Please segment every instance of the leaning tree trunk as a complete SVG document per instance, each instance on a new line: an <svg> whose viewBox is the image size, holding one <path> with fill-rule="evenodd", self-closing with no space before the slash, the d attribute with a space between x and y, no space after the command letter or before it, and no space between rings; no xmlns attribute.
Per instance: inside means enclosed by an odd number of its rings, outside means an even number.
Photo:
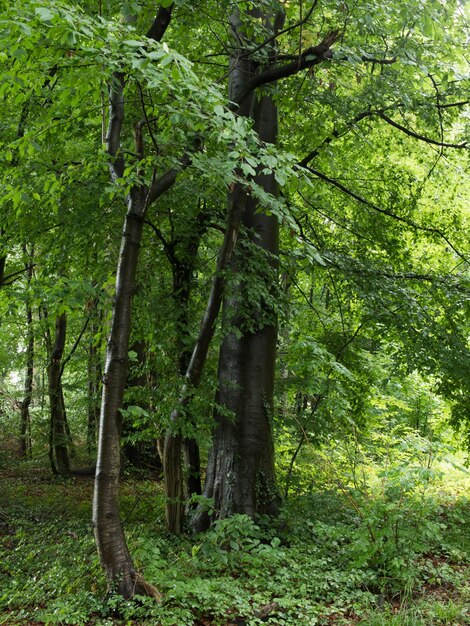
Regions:
<svg viewBox="0 0 470 626"><path fill-rule="evenodd" d="M67 322L65 312L56 317L55 330L55 339L51 351L48 369L48 377L50 409L50 451L51 467L53 472L63 475L68 475L70 472L70 463L68 447L68 443L70 439L67 429L66 416L61 379L62 373L62 360L66 336L66 328Z"/></svg>
<svg viewBox="0 0 470 626"><path fill-rule="evenodd" d="M261 319L252 319L250 325L254 326L254 330L247 332L246 315L242 312L245 295L242 290L233 297L227 297L224 302L224 317L238 332L229 334L222 343L219 356L219 386L215 405L225 407L222 412L217 411L213 445L209 458L203 495L214 500L216 516L221 518L236 513L243 513L252 516L257 513L276 514L280 501L275 479L272 431L272 417L277 328L274 311L265 311ZM252 242L263 250L271 264L278 254L279 227L276 217L257 212L256 202L250 197L243 218L243 224L252 235ZM257 96L251 102L243 101L238 114L252 117L260 139L267 143L275 143L277 138L277 106L269 95ZM249 56L240 49L232 61L229 98L237 102L256 71L256 66L248 60ZM273 175L257 175L256 182L266 191L276 196L277 186ZM193 519L193 529L200 530L206 528L211 521L202 507ZM232 269L247 272L243 265L242 255L238 255ZM243 33L239 33L238 41L243 41ZM236 17L233 23L239 28Z"/></svg>

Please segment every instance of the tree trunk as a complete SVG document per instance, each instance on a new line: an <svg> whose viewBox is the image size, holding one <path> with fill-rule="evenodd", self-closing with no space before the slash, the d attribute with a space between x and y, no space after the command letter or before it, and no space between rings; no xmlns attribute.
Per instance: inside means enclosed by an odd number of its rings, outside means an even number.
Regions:
<svg viewBox="0 0 470 626"><path fill-rule="evenodd" d="M90 331L91 336L88 346L87 371L88 377L87 402L87 449L89 453L96 449L96 439L97 427L99 419L99 395L101 375L98 349L94 340L94 336L97 331L96 324L92 324Z"/></svg>
<svg viewBox="0 0 470 626"><path fill-rule="evenodd" d="M49 396L50 406L50 458L55 458L55 463L51 463L52 471L67 476L70 472L70 463L68 447L68 443L70 439L67 431L66 416L61 380L62 368L61 363L65 345L67 320L66 319L66 314L62 313L56 317L55 330L55 339L51 351L48 369Z"/></svg>
<svg viewBox="0 0 470 626"><path fill-rule="evenodd" d="M0 255L0 288L3 286L5 270L6 260L6 255ZM3 231L0 231L0 235L3 234Z"/></svg>
<svg viewBox="0 0 470 626"><path fill-rule="evenodd" d="M26 367L24 387L24 395L21 403L20 424L19 451L20 458L30 457L32 451L31 446L30 419L29 408L31 403L33 386L34 362L34 344L33 315L31 306L28 298L26 305L27 336L26 355ZM32 256L28 268L27 276L28 288L30 285L33 271Z"/></svg>
<svg viewBox="0 0 470 626"><path fill-rule="evenodd" d="M120 410L122 406L128 369L128 353L131 325L131 314L132 298L136 288L136 274L146 208L175 183L178 171L175 167L158 177L154 169L151 185L137 184L131 188L127 197L127 211L124 223L116 275L116 289L110 335L107 346L103 384L93 505L93 521L96 544L102 567L105 571L110 588L127 599L136 594L150 595L158 599L161 595L137 573L128 550L119 515L118 496L120 465ZM109 119L106 141L111 179L115 181L123 177L125 170L124 154L121 149L121 137L124 120L124 76L116 71L112 78L109 90ZM168 8L160 7L147 36L158 41L162 38L170 22L173 7L172 3ZM142 127L137 124L134 128L135 151L139 160L143 157ZM189 163L189 158L185 158L179 167L186 167Z"/></svg>
<svg viewBox="0 0 470 626"><path fill-rule="evenodd" d="M128 354L131 325L131 311L132 299L136 286L136 274L140 244L142 236L145 204L145 189L133 190L128 202L128 209L124 225L116 277L116 290L110 336L108 340L104 373L98 444L98 451L93 504L93 523L98 552L110 586L125 598L130 598L136 593L145 593L145 590L139 591L139 581L125 539L120 520L118 502L118 491L120 468L120 439L121 421L120 410L123 405L123 400L128 368Z"/></svg>
<svg viewBox="0 0 470 626"><path fill-rule="evenodd" d="M255 330L247 331L243 311L244 292L242 287L241 292L224 300L224 316L237 331L228 335L222 343L219 356L219 387L215 403L225 409L215 414L216 425L213 446L209 458L203 495L214 500L216 516L222 518L235 513L243 513L252 516L257 513L276 514L280 501L275 479L272 428L273 395L277 331L274 311L269 311L268 321L250 320ZM243 218L243 224L252 234L252 241L274 260L278 254L279 225L276 218L257 212L256 202L250 197ZM252 117L260 139L265 142L275 143L277 138L277 106L269 94L257 98L243 98L238 114ZM229 99L237 102L257 69L241 49L231 62ZM273 175L258 175L255 180L267 192L277 195L277 186ZM202 506L192 521L194 530L203 530L211 522ZM238 36L236 41L244 41L238 20L234 17L233 23ZM243 259L238 254L234 264L234 270L242 269Z"/></svg>
<svg viewBox="0 0 470 626"><path fill-rule="evenodd" d="M28 331L27 329L28 338L26 352L26 370L23 401L21 403L20 429L19 448L19 454L20 458L30 457L32 450L31 446L30 419L29 409L32 397L33 383L34 353L34 336L32 326L32 311L29 305L27 307L27 319Z"/></svg>

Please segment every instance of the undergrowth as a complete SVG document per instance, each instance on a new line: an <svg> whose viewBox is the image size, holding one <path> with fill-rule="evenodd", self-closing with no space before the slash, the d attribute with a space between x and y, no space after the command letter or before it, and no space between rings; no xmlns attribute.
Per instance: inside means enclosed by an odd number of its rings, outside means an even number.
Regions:
<svg viewBox="0 0 470 626"><path fill-rule="evenodd" d="M465 490L469 483L464 471L441 462L434 471L422 472L423 463L413 463L410 454L405 454L400 464L396 459L389 466L368 464L365 482L323 480L321 492L313 480L308 493L292 493L278 520L252 519L242 515L220 521L204 535L174 537L164 531L162 487L150 481L125 479L121 488L121 514L136 566L165 596L161 605L146 597L129 601L107 594L96 553L90 519L92 484L91 479L52 480L44 470L30 470L17 476L3 472L0 508L0 624L59 624L109 626L115 624L169 626L267 624L283 626L311 626L319 624L421 626L448 624L462 626L469 623L470 521Z"/></svg>

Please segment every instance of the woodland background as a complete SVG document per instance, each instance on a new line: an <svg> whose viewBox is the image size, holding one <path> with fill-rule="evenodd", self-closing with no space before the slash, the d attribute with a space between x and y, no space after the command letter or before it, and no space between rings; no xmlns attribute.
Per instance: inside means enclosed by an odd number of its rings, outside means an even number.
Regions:
<svg viewBox="0 0 470 626"><path fill-rule="evenodd" d="M469 349L469 3L437 0L328 2L137 1L1 1L0 242L0 623L23 624L372 624L468 624L470 528L468 479L470 362Z"/></svg>

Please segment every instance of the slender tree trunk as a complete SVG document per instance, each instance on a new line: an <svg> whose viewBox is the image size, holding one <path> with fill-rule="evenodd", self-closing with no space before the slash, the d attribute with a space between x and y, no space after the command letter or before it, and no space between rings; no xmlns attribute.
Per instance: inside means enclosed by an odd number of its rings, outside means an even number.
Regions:
<svg viewBox="0 0 470 626"><path fill-rule="evenodd" d="M250 320L255 327L254 331L247 332L243 310L244 291L224 300L224 316L239 332L227 335L220 348L218 377L220 382L215 404L224 407L224 411L215 413L216 424L213 445L209 458L203 495L214 500L216 516L221 518L236 513L254 514L259 513L276 514L280 501L275 479L272 428L273 395L277 331L274 311L269 311L268 321ZM243 218L243 225L253 234L252 240L274 260L278 253L279 225L276 218L257 212L256 202L250 197ZM238 114L252 117L261 141L275 143L277 138L277 108L273 99L267 94L247 102L245 97ZM229 98L236 102L256 71L256 66L241 49L231 62ZM277 195L276 182L273 175L258 175L255 180L267 192ZM206 528L211 521L202 507L193 519L193 529L200 530ZM238 41L243 41L244 36L236 16L233 21ZM242 269L243 259L237 255L233 269Z"/></svg>
<svg viewBox="0 0 470 626"><path fill-rule="evenodd" d="M136 288L136 274L146 208L172 186L179 170L172 168L159 177L154 173L150 187L138 184L132 187L127 197L127 211L124 223L116 275L116 289L110 335L107 346L103 384L93 505L93 521L96 544L101 563L108 579L109 587L124 597L129 598L136 594L150 595L156 598L161 597L156 589L144 581L136 571L127 546L120 520L118 501L120 462L120 410L122 406L128 368L128 354L131 325L131 314L132 298ZM125 170L124 156L121 147L121 137L124 120L124 75L116 72L112 78L109 90L109 119L106 141L111 178L115 181L123 177ZM160 7L147 36L157 41L161 40L170 22L173 8L172 4L166 8ZM142 126L136 125L134 129L135 150L138 159L143 158ZM182 167L189 165L189 159L183 159Z"/></svg>
<svg viewBox="0 0 470 626"><path fill-rule="evenodd" d="M88 345L87 368L88 381L87 396L87 448L88 452L92 452L96 447L96 441L97 427L99 420L99 394L101 374L100 370L99 355L98 349L93 338L97 331L97 324L92 324L90 330L91 337Z"/></svg>
<svg viewBox="0 0 470 626"><path fill-rule="evenodd" d="M0 288L3 286L5 270L6 260L6 255L0 255ZM3 231L0 231L0 235L3 234Z"/></svg>
<svg viewBox="0 0 470 626"><path fill-rule="evenodd" d="M66 416L61 380L62 368L61 363L65 345L67 321L65 312L57 316L55 326L55 339L51 351L48 369L49 397L50 405L50 456L55 457L55 463L51 463L52 471L64 475L70 474L70 461L69 457L68 444L70 437L67 431Z"/></svg>
<svg viewBox="0 0 470 626"><path fill-rule="evenodd" d="M93 522L96 542L100 558L110 585L123 597L130 598L136 593L146 593L146 589L142 589L126 543L120 520L118 502L118 492L120 468L120 439L121 421L120 410L122 406L128 369L128 355L131 326L131 305L136 286L136 275L139 251L142 237L145 203L145 189L134 190L128 201L128 209L124 225L116 277L116 290L110 336L108 340L104 373L98 444L98 450L93 507Z"/></svg>
<svg viewBox="0 0 470 626"><path fill-rule="evenodd" d="M20 458L30 457L32 450L31 444L30 417L29 409L32 398L33 385L34 363L34 342L33 315L29 297L26 303L26 318L27 328L26 332L27 336L26 349L26 366L24 388L24 395L21 403L20 424L19 451ZM30 257L30 261L27 272L27 284L29 288L32 279L33 271L33 252ZM26 255L26 246L24 250Z"/></svg>
<svg viewBox="0 0 470 626"><path fill-rule="evenodd" d="M32 397L33 385L34 353L34 337L32 325L33 324L32 311L28 303L27 308L27 335L28 337L26 351L26 369L23 400L21 403L20 428L19 449L19 454L20 458L30 457L32 452L30 426L30 418L29 409Z"/></svg>

